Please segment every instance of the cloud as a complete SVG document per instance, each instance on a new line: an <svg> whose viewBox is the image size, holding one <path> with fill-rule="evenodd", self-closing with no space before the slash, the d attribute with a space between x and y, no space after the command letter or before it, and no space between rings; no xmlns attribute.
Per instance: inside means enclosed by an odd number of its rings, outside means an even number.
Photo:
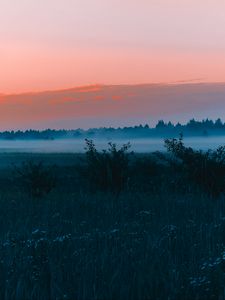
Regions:
<svg viewBox="0 0 225 300"><path fill-rule="evenodd" d="M101 126L108 125L117 126L140 122L155 122L159 119L169 119L182 122L189 118L223 117L225 110L225 84L204 84L191 83L187 84L171 84L119 85L107 85L99 87L90 86L65 90L40 92L41 93L28 93L16 95L0 95L0 130L9 129L41 128L59 126L67 128L67 126L82 127Z"/></svg>

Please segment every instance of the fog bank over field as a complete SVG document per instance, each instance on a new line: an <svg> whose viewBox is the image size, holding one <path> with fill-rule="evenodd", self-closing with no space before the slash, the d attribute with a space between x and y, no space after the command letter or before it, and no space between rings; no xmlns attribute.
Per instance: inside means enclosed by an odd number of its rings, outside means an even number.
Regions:
<svg viewBox="0 0 225 300"><path fill-rule="evenodd" d="M0 153L6 153L23 152L27 153L31 152L36 153L84 153L85 141L84 139L61 139L59 140L39 140L17 141L19 140L8 141L0 140ZM164 139L160 138L144 138L142 139L126 139L113 140L113 142L120 146L125 143L130 142L132 147L131 148L134 152L141 153L156 151L165 151L164 143ZM188 137L184 139L185 145L193 147L195 149L200 149L204 150L217 148L218 146L225 145L225 136L218 137ZM106 149L108 147L108 143L112 140L102 139L94 139L95 144L98 150Z"/></svg>

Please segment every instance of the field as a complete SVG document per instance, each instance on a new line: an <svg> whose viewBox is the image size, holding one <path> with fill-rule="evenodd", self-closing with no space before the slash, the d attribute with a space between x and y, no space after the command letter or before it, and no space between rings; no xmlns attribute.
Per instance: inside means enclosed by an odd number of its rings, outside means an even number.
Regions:
<svg viewBox="0 0 225 300"><path fill-rule="evenodd" d="M177 165L162 160L160 155L146 154L131 155L126 183L122 189L116 192L109 189L94 188L86 170L87 159L84 154L45 154L1 153L0 158L0 250L0 299L11 300L51 299L84 300L108 300L187 299L225 299L224 285L225 275L225 206L223 193L215 197L200 188L185 177ZM37 198L29 192L26 185L19 178L15 166L21 166L22 162L31 160L35 162L42 161L45 168L49 165L55 165L51 171L55 174L55 183L50 192Z"/></svg>

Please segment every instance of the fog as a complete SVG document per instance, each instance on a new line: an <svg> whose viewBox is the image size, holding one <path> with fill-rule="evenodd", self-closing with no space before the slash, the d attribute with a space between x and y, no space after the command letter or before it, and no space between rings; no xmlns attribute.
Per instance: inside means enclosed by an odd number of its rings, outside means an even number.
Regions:
<svg viewBox="0 0 225 300"><path fill-rule="evenodd" d="M51 141L47 140L46 141L40 140L28 141L14 140L12 141L0 140L0 152L3 153L15 152L19 152L52 153L80 153L84 152L85 143L84 139L63 139L61 140L55 140ZM132 147L130 148L134 151L140 153L155 151L161 151L165 150L164 145L164 140L161 138L144 138L146 139L112 140L119 146L125 143L130 142ZM225 145L225 136L221 137L188 137L184 139L185 145L193 147L195 149L200 149L204 150L217 148L218 146ZM109 146L107 144L111 140L98 139L94 139L97 149L105 149Z"/></svg>

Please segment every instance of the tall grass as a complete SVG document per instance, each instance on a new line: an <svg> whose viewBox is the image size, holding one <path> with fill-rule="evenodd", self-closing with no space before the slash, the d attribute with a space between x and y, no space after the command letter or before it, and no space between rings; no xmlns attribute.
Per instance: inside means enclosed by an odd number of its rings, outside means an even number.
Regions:
<svg viewBox="0 0 225 300"><path fill-rule="evenodd" d="M224 299L225 228L225 210L224 193L219 193L215 198L187 175L187 167L182 158L166 156L159 154L129 156L128 148L118 154L121 149L110 148L109 152L99 153L90 142L86 159L70 162L63 164L63 154L57 167L58 183L50 193L43 193L42 201L38 201L19 186L15 186L8 182L8 189L0 190L0 300L35 300L50 299L87 300L91 299L98 300L174 299L175 300ZM95 178L103 174L103 161L108 165L118 156L124 161L125 173L122 187L113 181L107 181L107 188L98 181L94 182L95 192L87 188L91 180L87 173L79 170L89 170ZM172 149L177 145L186 151L182 141L172 140ZM0 179L5 176L7 170L0 170ZM210 159L216 154L212 152ZM99 164L102 168L99 172Z"/></svg>
<svg viewBox="0 0 225 300"><path fill-rule="evenodd" d="M15 202L15 194L9 192L1 197L1 206L0 219L2 224L0 245L1 277L0 294L1 299L134 299L192 299L218 299L222 296L224 284L223 280L225 212L224 199L219 199L215 204L206 195L198 194L182 195L169 193L165 190L158 194L122 192L119 197L111 194L93 194L67 193L61 194L56 191L45 197L44 201L30 201L30 198L23 194L18 195Z"/></svg>

